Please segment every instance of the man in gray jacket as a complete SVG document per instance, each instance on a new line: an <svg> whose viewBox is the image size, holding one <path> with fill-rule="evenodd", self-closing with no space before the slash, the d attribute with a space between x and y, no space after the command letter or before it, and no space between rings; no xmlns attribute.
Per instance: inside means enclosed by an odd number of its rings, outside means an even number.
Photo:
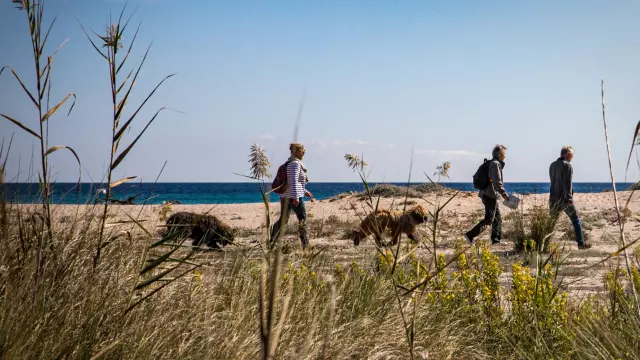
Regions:
<svg viewBox="0 0 640 360"><path fill-rule="evenodd" d="M502 145L496 145L492 152L492 159L489 165L489 175L490 183L488 187L479 191L479 197L481 197L485 210L485 215L483 219L469 231L464 235L466 240L473 245L473 239L482 233L486 226L491 225L491 238L492 244L497 244L501 242L501 216L498 201L499 197L503 197L506 201L510 199L504 187L503 181L502 170L505 164L506 152L507 148Z"/></svg>
<svg viewBox="0 0 640 360"><path fill-rule="evenodd" d="M550 165L549 169L550 183L550 194L549 203L551 216L556 219L563 210L570 219L573 225L577 243L579 249L587 249L591 247L591 244L585 243L581 222L577 214L573 199L572 179L573 169L570 163L574 156L574 149L570 146L564 146L561 150L560 157Z"/></svg>

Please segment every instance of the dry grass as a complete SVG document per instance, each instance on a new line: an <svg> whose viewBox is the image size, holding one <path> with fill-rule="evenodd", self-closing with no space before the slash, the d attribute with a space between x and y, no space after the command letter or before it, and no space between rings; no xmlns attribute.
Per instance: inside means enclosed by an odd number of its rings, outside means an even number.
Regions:
<svg viewBox="0 0 640 360"><path fill-rule="evenodd" d="M32 227L42 226L42 222L9 221L8 238L2 237L2 249L11 249L0 254L2 309L3 358L20 359L45 358L89 358L103 351L105 358L143 359L205 358L218 359L253 359L259 357L261 347L258 332L258 295L262 252L254 248L234 247L223 253L202 252L194 258L204 267L189 272L126 314L129 303L143 294L135 290L139 261L150 239L145 232L128 225L112 231L127 229L133 238L122 237L105 248L102 261L93 273L91 240L98 236L99 227L96 221L87 221L99 213L80 214L76 220L58 224L56 236L65 254L56 261L48 260L43 270L43 281L36 286L33 281L36 268ZM409 352L400 308L412 309L412 297L401 296L398 303L394 287L416 281L429 272L415 271L417 263L429 268L430 259L414 257L399 261L395 274L388 273L393 257L381 262L376 250L365 256L373 260L348 265L334 263L331 256L315 256L297 251L283 256L280 296L285 296L288 282L293 278L289 308L279 341L277 357L285 359L319 358L324 351L327 358L405 358ZM454 262L446 280L429 281L421 301L412 317L414 352L418 355L428 351L430 358L509 358L513 353L511 341L520 336L509 323L516 321L507 314L504 320L484 312L482 293L478 292L475 303L459 302L453 298L437 295L443 286L451 291L470 291L491 277L489 258L475 258L474 253L467 253L466 262L478 261L478 277L472 276L465 286L459 260ZM599 320L581 321L582 308L588 306L574 299L566 311L565 338L557 334L547 342L548 349L520 339L516 348L522 351L532 346L537 350L517 357L532 358L546 354L558 358L570 353L579 358L596 351L621 355L623 350L633 359L640 356L630 343L635 328L619 327L601 311ZM512 290L506 289L499 302L508 306ZM610 333L603 344L587 342ZM17 205L9 205L5 212L17 215ZM19 210L22 217L30 216L27 207ZM557 353L560 344L569 352ZM333 322L328 322L333 308Z"/></svg>
<svg viewBox="0 0 640 360"><path fill-rule="evenodd" d="M312 217L307 220L307 223L309 234L312 238L327 238L331 237L334 238L338 234L337 238L342 239L348 238L353 230L357 228L358 224L358 221L344 219L336 215L332 214L324 218L316 218ZM286 235L298 235L298 225L292 221L287 224L285 232Z"/></svg>

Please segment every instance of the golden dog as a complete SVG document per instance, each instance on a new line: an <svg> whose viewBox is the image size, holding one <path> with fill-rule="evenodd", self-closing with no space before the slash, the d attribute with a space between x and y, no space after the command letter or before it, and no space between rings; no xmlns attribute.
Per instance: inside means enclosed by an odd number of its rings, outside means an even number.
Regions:
<svg viewBox="0 0 640 360"><path fill-rule="evenodd" d="M426 222L428 218L427 212L420 204L405 212L397 211L380 210L370 214L362 220L358 230L354 231L353 238L354 246L358 246L363 239L370 235L374 236L375 241L378 246L386 246L382 240L382 235L388 227L391 230L392 238L390 245L396 245L402 233L407 234L408 238L416 242L418 241L415 234L416 226Z"/></svg>

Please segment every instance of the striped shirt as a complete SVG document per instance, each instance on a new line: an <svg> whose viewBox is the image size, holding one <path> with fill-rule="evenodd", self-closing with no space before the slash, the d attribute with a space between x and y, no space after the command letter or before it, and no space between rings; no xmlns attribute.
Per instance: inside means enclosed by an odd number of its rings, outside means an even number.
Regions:
<svg viewBox="0 0 640 360"><path fill-rule="evenodd" d="M289 187L288 192L284 196L293 199L298 199L304 197L306 190L306 179L304 171L302 169L301 162L298 160L290 161L287 167L287 182Z"/></svg>

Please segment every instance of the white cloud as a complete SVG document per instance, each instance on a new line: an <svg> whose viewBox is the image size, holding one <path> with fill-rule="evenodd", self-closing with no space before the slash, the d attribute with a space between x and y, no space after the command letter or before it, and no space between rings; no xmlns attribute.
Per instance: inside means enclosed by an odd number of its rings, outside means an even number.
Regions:
<svg viewBox="0 0 640 360"><path fill-rule="evenodd" d="M368 145L368 142L360 140L333 140L333 145L339 146L344 145Z"/></svg>
<svg viewBox="0 0 640 360"><path fill-rule="evenodd" d="M484 155L474 152L460 149L456 150L445 150L423 149L417 149L414 154L421 155L434 156L441 155L439 156L460 157L481 157Z"/></svg>
<svg viewBox="0 0 640 360"><path fill-rule="evenodd" d="M369 145L369 143L365 141L354 139L340 140L342 139L334 139L332 140L313 140L308 142L309 145L322 147L333 146L351 146L355 145L360 146Z"/></svg>
<svg viewBox="0 0 640 360"><path fill-rule="evenodd" d="M276 138L277 137L271 134L265 133L259 136L260 139L271 140L275 140Z"/></svg>

